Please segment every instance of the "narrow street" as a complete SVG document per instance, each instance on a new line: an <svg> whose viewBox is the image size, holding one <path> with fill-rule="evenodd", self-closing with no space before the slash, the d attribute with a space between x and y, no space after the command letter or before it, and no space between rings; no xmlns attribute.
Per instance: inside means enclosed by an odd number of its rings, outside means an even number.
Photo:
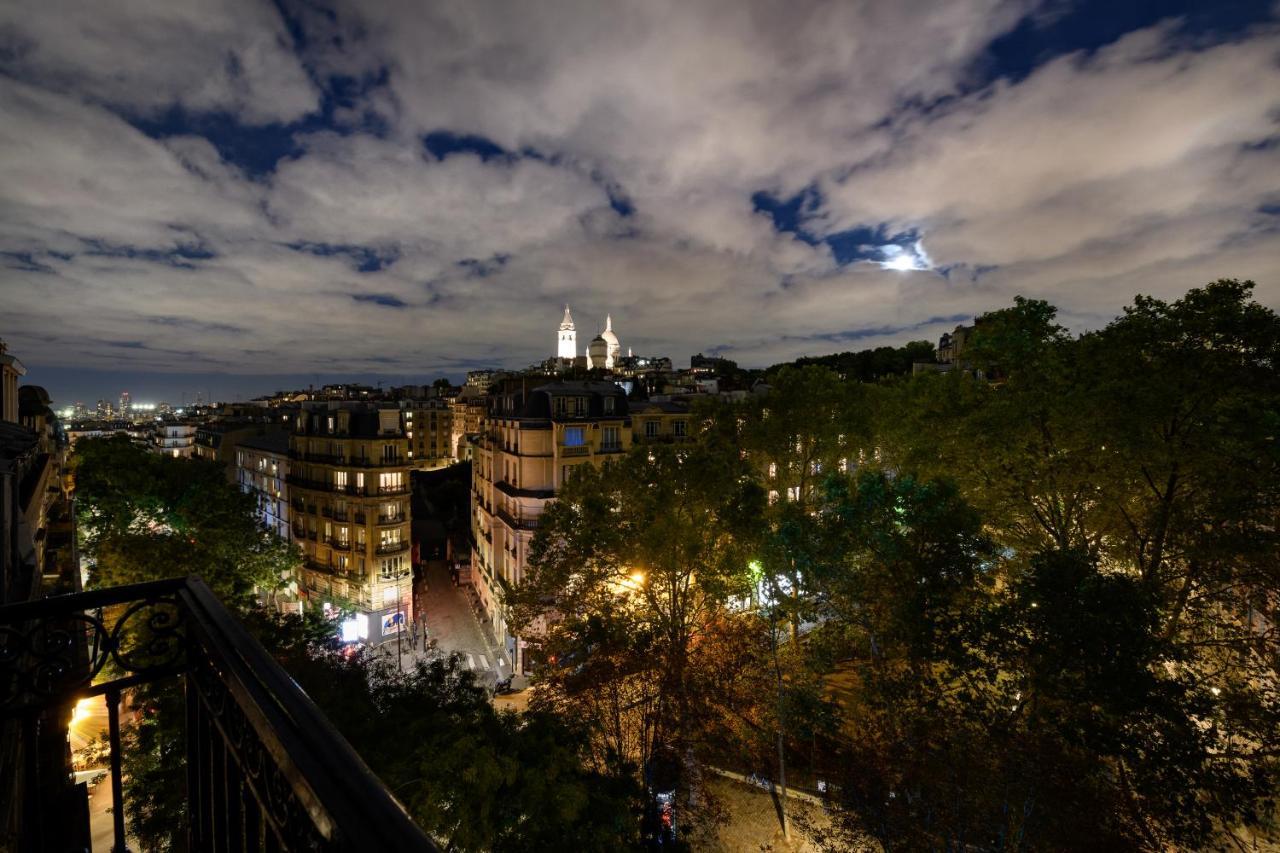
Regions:
<svg viewBox="0 0 1280 853"><path fill-rule="evenodd" d="M406 640L400 652L407 667L412 659L426 654L430 643L434 642L439 653L448 654L456 652L461 655L464 665L476 674L479 682L491 689L500 680L511 674L510 662L483 630L472 608L465 588L453 586L446 562L442 561L428 561L416 585L417 623L421 642L424 627L427 644L420 644L418 651L414 651ZM397 654L396 641L390 641L382 645L382 653L394 658Z"/></svg>

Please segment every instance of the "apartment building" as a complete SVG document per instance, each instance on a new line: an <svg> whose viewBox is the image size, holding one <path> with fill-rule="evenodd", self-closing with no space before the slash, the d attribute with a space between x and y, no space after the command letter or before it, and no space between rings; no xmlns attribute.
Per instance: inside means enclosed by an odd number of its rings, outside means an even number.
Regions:
<svg viewBox="0 0 1280 853"><path fill-rule="evenodd" d="M257 500L257 512L264 525L279 537L287 541L291 540L288 485L290 436L284 432L260 436L252 436L241 440L236 451L238 484L243 492L254 495Z"/></svg>
<svg viewBox="0 0 1280 853"><path fill-rule="evenodd" d="M407 629L411 615L410 446L399 407L392 403L310 403L294 416L289 441L288 495L291 538L302 546L306 556L298 596L317 606L350 607L356 615L343 624L343 638L376 644Z"/></svg>
<svg viewBox="0 0 1280 853"><path fill-rule="evenodd" d="M682 440L688 435L688 412L681 404L641 404L634 416L624 390L612 381L559 381L530 388L528 380L508 380L488 395L488 410L473 448L472 528L474 544L470 578L494 634L504 646L516 672L528 671L524 644L509 632L504 605L505 595L525 578L530 545L541 513L578 466L602 464L627 452L635 441Z"/></svg>
<svg viewBox="0 0 1280 853"><path fill-rule="evenodd" d="M185 423L170 419L166 419L155 424L151 439L151 448L154 452L179 458L189 458L193 456L195 451L195 440L196 426L191 423Z"/></svg>
<svg viewBox="0 0 1280 853"><path fill-rule="evenodd" d="M452 423L453 413L449 402L441 399L414 399L400 402L404 430L408 445L408 457L413 468L423 470L432 470L443 467L455 461Z"/></svg>

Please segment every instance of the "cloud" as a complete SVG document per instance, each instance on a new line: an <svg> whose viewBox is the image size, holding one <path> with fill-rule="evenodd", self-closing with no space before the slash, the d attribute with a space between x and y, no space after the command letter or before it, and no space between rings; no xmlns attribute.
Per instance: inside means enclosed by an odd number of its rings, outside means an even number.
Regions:
<svg viewBox="0 0 1280 853"><path fill-rule="evenodd" d="M132 0L89 9L70 0L14 0L5 4L4 20L0 22L0 68L10 75L33 80L55 91L70 92L138 114L156 113L176 105L192 111L216 111L237 114L250 123L289 122L317 108L319 94L290 46L290 36L273 5L252 0Z"/></svg>
<svg viewBox="0 0 1280 853"><path fill-rule="evenodd" d="M27 363L196 373L371 372L425 377L483 364L520 366L551 355L562 303L570 302L586 338L610 311L624 346L681 360L714 348L748 365L936 335L963 317L1006 304L1019 292L1051 299L1075 328L1099 326L1138 291L1170 297L1219 276L1256 277L1261 300L1280 305L1280 217L1268 212L1280 203L1280 34L1273 23L1192 39L1179 21L1152 22L1112 43L1048 53L1025 73L1002 75L989 49L994 39L1058 21L1034 0L720 2L376 4L133 3L76 15L52 2L0 9L0 331ZM883 269L898 245L927 269ZM803 195L806 203L784 217L762 201Z"/></svg>

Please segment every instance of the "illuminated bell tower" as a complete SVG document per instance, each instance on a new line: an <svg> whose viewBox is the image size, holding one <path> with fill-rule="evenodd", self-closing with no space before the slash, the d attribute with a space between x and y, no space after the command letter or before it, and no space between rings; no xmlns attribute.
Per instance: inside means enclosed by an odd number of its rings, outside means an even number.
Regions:
<svg viewBox="0 0 1280 853"><path fill-rule="evenodd" d="M558 331L558 347L557 358L573 360L577 356L576 347L576 329L568 306L566 303L564 317Z"/></svg>

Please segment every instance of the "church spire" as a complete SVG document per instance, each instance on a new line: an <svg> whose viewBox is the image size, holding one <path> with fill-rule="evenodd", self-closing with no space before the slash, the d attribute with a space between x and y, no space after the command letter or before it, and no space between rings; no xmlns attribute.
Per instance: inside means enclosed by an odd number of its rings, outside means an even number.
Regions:
<svg viewBox="0 0 1280 853"><path fill-rule="evenodd" d="M560 326L561 330L575 330L575 325L571 315L569 306L566 302L564 317Z"/></svg>
<svg viewBox="0 0 1280 853"><path fill-rule="evenodd" d="M612 331L611 314L606 314L606 331Z"/></svg>

